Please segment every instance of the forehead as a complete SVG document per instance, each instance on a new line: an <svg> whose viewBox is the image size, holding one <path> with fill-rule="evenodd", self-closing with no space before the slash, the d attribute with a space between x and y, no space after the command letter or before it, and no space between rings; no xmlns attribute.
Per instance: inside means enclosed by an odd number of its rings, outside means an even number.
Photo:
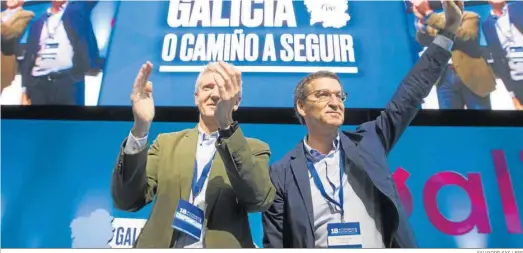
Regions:
<svg viewBox="0 0 523 253"><path fill-rule="evenodd" d="M214 73L210 71L204 71L199 77L199 85L204 85L212 83L214 83L214 76L213 78Z"/></svg>
<svg viewBox="0 0 523 253"><path fill-rule="evenodd" d="M342 89L341 85L336 79L329 77L321 77L315 79L310 82L309 87L309 91L313 91L317 90L326 89L332 91L341 91Z"/></svg>

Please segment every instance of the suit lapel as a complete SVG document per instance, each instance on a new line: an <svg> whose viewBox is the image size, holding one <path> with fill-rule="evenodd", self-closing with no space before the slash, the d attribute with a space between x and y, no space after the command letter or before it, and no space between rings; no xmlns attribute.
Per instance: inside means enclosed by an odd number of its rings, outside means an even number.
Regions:
<svg viewBox="0 0 523 253"><path fill-rule="evenodd" d="M215 177L219 177L224 178L222 179L227 181L228 177L225 170L223 161L221 157L218 153L216 153L213 160L210 173L207 184L208 186L206 190L209 190L209 186L211 182ZM213 211L213 209L218 199L219 193L216 188L212 188L211 191L217 191L217 192L210 194L205 193L206 197L205 201L207 205L206 209L209 212L205 215L210 215Z"/></svg>
<svg viewBox="0 0 523 253"><path fill-rule="evenodd" d="M188 201L190 196L192 180L193 180L194 165L196 158L196 151L198 139L198 129L194 128L187 132L179 146L181 149L179 153L179 159L175 162L180 165L176 167L181 171L179 172L180 180L179 184L180 186L180 198Z"/></svg>
<svg viewBox="0 0 523 253"><path fill-rule="evenodd" d="M314 221L312 198L309 179L309 174L308 172L306 159L304 151L304 146L302 141L295 147L294 154L291 159L291 169L294 176L296 180L298 188L306 209L308 216L308 221L311 228L314 232L313 220Z"/></svg>
<svg viewBox="0 0 523 253"><path fill-rule="evenodd" d="M345 164L344 162L345 167L344 169L346 174L347 174L349 169L353 165L358 168L363 168L361 169L365 170L365 167L359 154L359 151L354 143L345 133L341 132L340 131L340 135L341 147L344 153L345 159ZM346 161L347 159L350 161Z"/></svg>
<svg viewBox="0 0 523 253"><path fill-rule="evenodd" d="M494 38L487 41L487 43L491 44L495 44L494 48L498 51L499 48L501 52L502 50L502 46L499 41L497 33L496 26L495 28L496 19L491 16L489 16L485 24L485 29L484 33L486 34L485 38Z"/></svg>
<svg viewBox="0 0 523 253"><path fill-rule="evenodd" d="M520 18L515 18L518 17L523 14L521 13L519 13L523 11L523 4L519 3L513 3L508 6L508 11L510 20L515 26L519 31L523 31L523 20ZM519 6L519 10L518 8Z"/></svg>

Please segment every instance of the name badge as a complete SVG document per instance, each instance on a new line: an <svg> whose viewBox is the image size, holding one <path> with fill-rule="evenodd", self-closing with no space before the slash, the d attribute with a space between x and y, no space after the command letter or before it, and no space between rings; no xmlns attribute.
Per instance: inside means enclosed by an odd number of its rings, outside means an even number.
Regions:
<svg viewBox="0 0 523 253"><path fill-rule="evenodd" d="M362 238L360 228L360 222L352 222L350 223L333 223L327 224L328 236L327 240L329 248L362 248Z"/></svg>
<svg viewBox="0 0 523 253"><path fill-rule="evenodd" d="M523 46L510 46L508 52L507 57L510 58L515 59L513 60L523 61Z"/></svg>
<svg viewBox="0 0 523 253"><path fill-rule="evenodd" d="M199 208L184 200L179 200L179 202L175 213L173 222L171 226L175 229L188 235L199 241L201 237L203 225L204 217L204 212Z"/></svg>

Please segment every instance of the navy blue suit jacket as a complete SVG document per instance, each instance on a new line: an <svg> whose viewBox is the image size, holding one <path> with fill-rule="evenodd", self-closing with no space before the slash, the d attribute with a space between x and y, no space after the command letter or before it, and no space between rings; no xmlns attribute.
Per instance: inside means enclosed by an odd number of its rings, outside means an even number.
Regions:
<svg viewBox="0 0 523 253"><path fill-rule="evenodd" d="M97 1L70 1L67 6L62 17L63 25L74 51L72 75L78 81L83 81L85 75L87 71L98 68L99 49L93 29L90 17L92 9L96 6ZM30 30L25 53L21 68L22 82L22 86L26 87L31 85L33 81L31 72L40 47L39 45L41 33L47 18L46 13L32 24Z"/></svg>
<svg viewBox="0 0 523 253"><path fill-rule="evenodd" d="M340 132L341 146L345 155L345 174L352 169L351 174L357 173L364 176L366 183L372 184L379 193L376 200L380 202L383 229L382 236L386 247L417 247L417 243L399 197L388 166L387 156L406 128L419 110L419 106L442 74L451 56L450 52L435 44L431 44L402 82L392 99L378 118L360 125L355 132ZM271 179L277 191L276 199L271 207L263 215L264 237L264 247L271 248L313 248L315 243L313 209L308 172L303 143L301 142L283 158L271 166L270 171Z"/></svg>
<svg viewBox="0 0 523 253"><path fill-rule="evenodd" d="M494 61L493 65L493 69L498 77L509 87L513 87L515 85L523 85L523 82L517 82L512 79L510 75L510 69L506 57L506 52L503 48L501 44L497 33L496 26L497 18L491 15L489 15L485 20L482 25L483 32L486 40L488 50L491 54ZM523 34L523 2L517 1L508 5L509 18L511 23Z"/></svg>

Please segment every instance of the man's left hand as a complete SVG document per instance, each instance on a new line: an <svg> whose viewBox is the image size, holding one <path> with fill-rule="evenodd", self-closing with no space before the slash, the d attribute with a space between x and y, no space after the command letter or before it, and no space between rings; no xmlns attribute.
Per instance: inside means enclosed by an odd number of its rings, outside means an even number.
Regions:
<svg viewBox="0 0 523 253"><path fill-rule="evenodd" d="M216 105L215 116L220 129L226 129L233 123L232 114L237 107L240 98L239 97L241 90L241 72L232 65L221 61L217 63L212 63L209 69L215 73L214 77L216 84L218 87L220 99Z"/></svg>

